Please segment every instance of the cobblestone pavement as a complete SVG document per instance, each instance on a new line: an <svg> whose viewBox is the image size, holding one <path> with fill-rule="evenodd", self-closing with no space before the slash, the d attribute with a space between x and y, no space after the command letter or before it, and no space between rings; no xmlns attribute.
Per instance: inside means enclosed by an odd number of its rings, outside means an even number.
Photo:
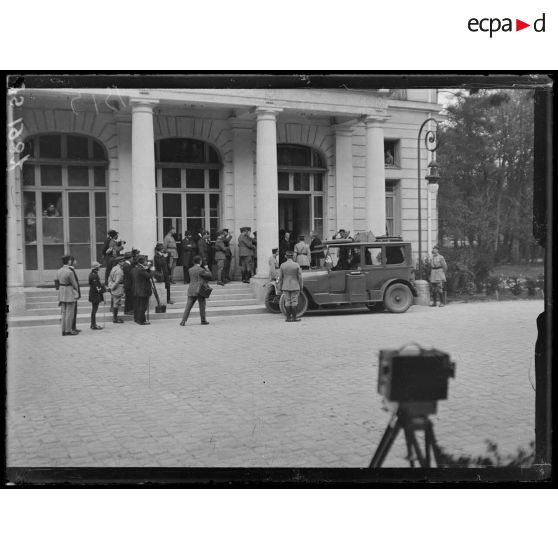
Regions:
<svg viewBox="0 0 558 558"><path fill-rule="evenodd" d="M300 323L285 323L279 315L229 316L213 317L209 327L200 327L197 315L186 327L178 327L178 320L161 320L147 327L108 324L104 331L85 330L77 337L62 337L58 326L14 328L9 331L7 442L8 466L61 467L85 466L224 467L367 467L389 419L376 392L378 349L395 348L412 341L446 351L456 363L456 378L450 381L449 400L440 402L434 424L439 443L452 454L484 454L486 438L496 442L504 456L534 440L534 368L535 318L543 309L542 300L450 305L444 308L413 307L405 314L352 313L305 316ZM404 442L400 434L384 466L406 466Z"/></svg>

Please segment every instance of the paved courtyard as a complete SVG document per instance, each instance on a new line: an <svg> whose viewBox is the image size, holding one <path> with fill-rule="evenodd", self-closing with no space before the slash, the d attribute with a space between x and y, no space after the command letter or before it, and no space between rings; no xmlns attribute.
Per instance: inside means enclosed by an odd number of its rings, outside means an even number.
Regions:
<svg viewBox="0 0 558 558"><path fill-rule="evenodd" d="M535 317L544 309L542 300L449 305L445 308L412 307L406 314L349 313L306 316L299 324L284 323L282 316L267 314L248 316L208 316L211 326L200 327L197 313L185 328L173 320L160 320L147 327L108 324L104 331L85 330L77 337L62 337L58 326L10 328L8 341L7 448L8 466L31 467L113 466L196 467L367 467L389 419L376 392L378 349L395 348L412 341L448 352L456 363L456 378L450 381L449 400L440 402L433 424L441 446L453 455L485 453L487 439L496 442L503 456L534 441L534 369ZM384 466L406 466L404 442L400 435Z"/></svg>

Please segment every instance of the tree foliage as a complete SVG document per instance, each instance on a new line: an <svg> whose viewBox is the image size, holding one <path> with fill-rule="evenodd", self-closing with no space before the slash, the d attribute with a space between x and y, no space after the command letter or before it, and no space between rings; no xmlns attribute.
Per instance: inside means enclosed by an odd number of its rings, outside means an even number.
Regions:
<svg viewBox="0 0 558 558"><path fill-rule="evenodd" d="M465 246L487 262L490 268L495 262L516 262L529 260L535 255L536 246L532 234L533 158L534 125L533 120L533 92L529 90L479 90L473 94L460 93L454 105L448 107L447 121L440 135L439 161L443 169L443 179L438 193L440 238L451 242L454 247Z"/></svg>

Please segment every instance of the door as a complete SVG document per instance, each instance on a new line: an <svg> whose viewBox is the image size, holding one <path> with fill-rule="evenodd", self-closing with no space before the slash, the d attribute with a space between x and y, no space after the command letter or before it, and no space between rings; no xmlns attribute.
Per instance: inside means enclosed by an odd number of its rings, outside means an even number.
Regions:
<svg viewBox="0 0 558 558"><path fill-rule="evenodd" d="M278 204L279 210L279 219L278 217L279 228L291 232L291 239L296 244L299 235L304 235L307 243L310 242L311 219L310 206L311 195L289 195L279 194Z"/></svg>

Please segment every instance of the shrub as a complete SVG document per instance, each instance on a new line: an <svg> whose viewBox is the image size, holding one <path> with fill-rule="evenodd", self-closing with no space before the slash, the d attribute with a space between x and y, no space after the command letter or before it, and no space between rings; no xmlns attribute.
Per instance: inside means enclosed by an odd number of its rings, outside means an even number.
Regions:
<svg viewBox="0 0 558 558"><path fill-rule="evenodd" d="M493 295L498 292L500 288L501 278L498 276L490 275L484 283L487 295Z"/></svg>
<svg viewBox="0 0 558 558"><path fill-rule="evenodd" d="M449 454L442 450L443 461L446 467L530 467L534 465L535 455L535 442L531 441L527 450L519 447L516 454L510 454L505 457L500 454L497 444L489 440L484 440L487 447L487 455L474 457L469 455L456 457Z"/></svg>

